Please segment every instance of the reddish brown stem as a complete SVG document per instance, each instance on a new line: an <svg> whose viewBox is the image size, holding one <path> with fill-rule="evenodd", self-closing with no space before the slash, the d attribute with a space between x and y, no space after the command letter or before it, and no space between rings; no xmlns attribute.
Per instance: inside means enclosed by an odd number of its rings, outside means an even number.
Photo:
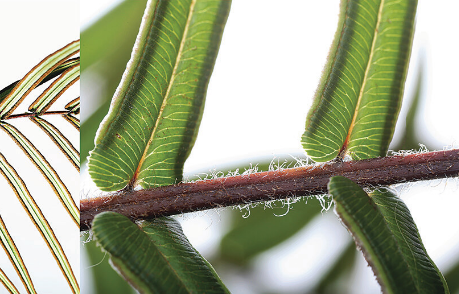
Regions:
<svg viewBox="0 0 459 294"><path fill-rule="evenodd" d="M85 199L81 201L81 230L88 230L95 215L104 211L113 211L127 216L133 220L152 218L208 209L268 200L281 199L293 196L301 196L322 194L327 193L327 185L330 177L340 175L349 178L363 187L371 187L423 180L459 176L459 149L415 154L401 156L395 156L348 162L332 162L323 164L265 172L179 184L144 190L119 192L104 197Z"/></svg>

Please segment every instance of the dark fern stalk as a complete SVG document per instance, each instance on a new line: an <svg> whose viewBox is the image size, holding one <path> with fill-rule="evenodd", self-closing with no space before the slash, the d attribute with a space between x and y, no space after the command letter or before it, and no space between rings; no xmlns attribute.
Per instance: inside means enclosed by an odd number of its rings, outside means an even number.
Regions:
<svg viewBox="0 0 459 294"><path fill-rule="evenodd" d="M340 175L352 180L363 187L371 187L416 181L459 176L459 149L452 150L414 154L403 156L395 156L348 162L332 162L323 164L236 176L160 187L152 189L137 190L123 190L103 197L84 199L80 201L81 211L81 223L80 230L86 230L90 228L91 222L95 215L104 211L113 211L127 216L133 220L146 219L189 212L261 201L280 199L295 196L307 196L327 193L327 184L332 176Z"/></svg>

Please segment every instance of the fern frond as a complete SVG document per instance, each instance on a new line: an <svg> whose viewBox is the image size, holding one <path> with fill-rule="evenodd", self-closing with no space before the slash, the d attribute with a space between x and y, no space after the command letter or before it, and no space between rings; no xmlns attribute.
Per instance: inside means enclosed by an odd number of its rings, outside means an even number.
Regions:
<svg viewBox="0 0 459 294"><path fill-rule="evenodd" d="M47 219L39 207L33 195L40 196L35 190L31 193L15 167L6 160L2 148L17 148L13 142L21 149L30 161L44 177L75 224L79 227L79 209L75 202L74 198L59 174L59 159L63 154L75 168L77 172L75 176L79 176L79 152L69 140L72 130L63 128L66 120L79 131L79 117L80 108L79 97L66 103L59 103L61 109L53 109L58 100L68 99L64 93L78 81L80 76L80 57L70 58L79 52L79 39L49 55L27 73L24 78L11 84L0 91L0 132L6 133L12 140L4 140L0 146L0 172L7 181L31 220L49 248L73 293L79 293L79 286L70 264L59 241ZM6 225L0 220L0 235L3 246L23 283L28 293L36 293L26 267L20 256L12 238L7 233ZM39 142L50 140L62 153L48 155L39 150ZM38 140L27 134L26 129L21 123L25 117L39 127ZM4 273L0 271L0 280L11 293L19 293L15 287ZM31 103L26 97L41 85L50 82L47 88ZM19 107L24 105L28 105L26 112L20 112ZM1 199L0 206L7 207L8 203ZM57 119L52 124L49 118L53 117Z"/></svg>
<svg viewBox="0 0 459 294"><path fill-rule="evenodd" d="M17 289L14 285L2 270L0 267L0 281L10 293L15 294L19 294L18 290Z"/></svg>
<svg viewBox="0 0 459 294"><path fill-rule="evenodd" d="M16 271L21 278L25 287L29 293L36 293L36 292L28 271L19 252L19 251L14 242L5 225L0 215L0 238L2 246L6 252ZM16 289L14 285L9 280L3 272L5 280L4 284L11 292L11 289Z"/></svg>

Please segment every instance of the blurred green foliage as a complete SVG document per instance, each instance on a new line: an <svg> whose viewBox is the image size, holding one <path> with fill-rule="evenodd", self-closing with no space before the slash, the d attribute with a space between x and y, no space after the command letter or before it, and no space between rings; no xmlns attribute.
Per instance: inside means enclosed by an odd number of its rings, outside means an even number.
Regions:
<svg viewBox="0 0 459 294"><path fill-rule="evenodd" d="M86 117L81 126L80 149L80 157L83 164L90 151L94 148L94 140L95 134L100 123L108 111L111 99L120 81L125 68L130 56L140 24L147 0L125 0L81 33L81 88L83 103L83 112ZM95 87L94 79L102 83L97 85L99 96L95 97L96 101L89 101L85 96L91 93L91 88Z"/></svg>
<svg viewBox="0 0 459 294"><path fill-rule="evenodd" d="M108 110L111 98L115 92L130 56L147 0L124 0L104 16L90 26L81 33L81 80L83 107L86 119L82 122L81 141L81 162L85 161L89 151L93 149L96 130ZM316 199L307 200L303 199L289 207L278 201L272 204L272 208L265 209L263 204L250 208L250 217L244 218L244 211L228 210L230 221L228 230L221 240L219 250L211 262L218 268L229 264L244 272L255 256L284 242L308 225L323 209ZM95 294L111 293L116 294L134 293L132 289L111 267L105 255L92 240L83 247L89 259L91 274L93 278ZM329 267L326 272L313 288L313 293L339 293L348 281L355 266L357 252L354 242L350 242ZM418 126L416 122L423 96L422 90L423 81L422 65L417 77L416 90L411 100L410 109L405 118L399 117L407 123L403 129L400 143L390 148L395 151L402 150L419 149ZM445 274L451 293L459 293L459 259L456 264ZM96 76L104 82L97 87L101 90L96 102L85 101L85 91L90 91L94 84L92 79ZM222 166L217 169L225 174L229 171L252 169L252 164L246 162L231 166ZM267 171L272 163L270 158L255 158L250 162L255 163L258 171ZM283 168L293 167L297 162L294 158L279 158Z"/></svg>

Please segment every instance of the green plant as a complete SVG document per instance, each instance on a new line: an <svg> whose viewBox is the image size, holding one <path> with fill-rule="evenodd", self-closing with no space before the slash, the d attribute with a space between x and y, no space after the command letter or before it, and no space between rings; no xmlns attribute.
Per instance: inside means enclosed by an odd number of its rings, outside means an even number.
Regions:
<svg viewBox="0 0 459 294"><path fill-rule="evenodd" d="M40 183L48 183L75 225L79 227L79 210L70 192L56 170L61 156L65 156L78 173L80 167L79 152L58 128L63 129L66 120L79 133L79 123L80 101L79 97L72 99L63 108L58 110L50 109L58 99L68 97L62 96L69 87L79 80L79 74L80 64L79 57L69 58L79 52L80 40L71 43L47 57L30 71L23 79L13 83L0 91L0 127L11 139L3 141L0 156L0 171L11 187L11 191L3 192L6 197L2 201L2 207L13 206L12 196L16 193L17 199L22 206L49 248L71 289L73 293L79 293L79 288L76 277L60 243L48 221L38 204L42 195L36 191L31 193L30 188L35 183L25 183L23 179L24 169L21 176L16 169L3 154L17 144L15 151L17 156L19 148L45 178L38 184L40 190ZM0 217L0 234L2 245L28 293L36 293L33 282L17 246L4 221ZM52 82L28 107L26 112L15 111L23 104L29 102L26 98L37 87L52 80ZM35 144L23 133L34 126L25 124L19 125L14 122L28 119L41 129L42 137L34 138ZM53 142L62 154L44 156L36 146L48 139ZM4 272L0 270L0 279L10 293L19 293L16 287ZM57 127L49 119L53 117L60 117L62 121ZM8 157L13 158L9 152Z"/></svg>
<svg viewBox="0 0 459 294"><path fill-rule="evenodd" d="M198 12L181 15L174 6L168 7L167 2L149 3L137 45L140 49L132 58L108 116L100 129L95 148L89 159L89 172L100 189L108 191L121 190L107 197L83 201L82 214L93 215L103 210L116 210L135 219L234 204L255 200L289 197L290 188L281 195L279 185L289 172L247 175L247 181L237 177L158 188L181 180L183 164L195 139L208 77L213 65L208 63L214 59L222 25L229 3L225 1L213 1L217 7L199 7L207 2L194 2L200 9L184 5L186 11ZM326 166L345 166L341 161L348 156L355 160L385 156L391 139L402 95L410 50L416 2L407 1L397 4L390 2L380 6L350 1L342 4L341 21L318 94L309 116L303 143L306 150L317 161L335 159L335 163ZM383 288L386 292L447 292L443 278L429 258L405 207L388 190L376 189L371 198L359 187L342 178L332 178L328 190L334 197L338 213L363 249L372 263ZM176 287L187 287L190 291L200 286L197 291L204 291L206 286L195 284L208 279L189 278L190 269L184 269L181 253L185 250L193 254L184 265L197 268L191 272L209 275L214 284L210 288L225 291L215 274L184 239L174 220L167 218L139 223L140 230L125 218L111 212L97 215L93 224L95 236L102 248L110 254L112 263L132 285L141 291L178 291ZM448 169L453 176L457 174L457 150L452 150L449 163L440 167L437 176L445 176ZM395 252L403 252L393 265L383 252L387 245ZM157 255L170 257L171 268L165 265L152 266L145 261L161 262ZM407 227L400 230L391 226L392 220L402 217ZM175 271L179 272L179 279L171 283L161 283ZM269 177L277 178L263 186L256 186L256 180ZM375 103L371 94L376 94L384 103L371 110L370 106ZM416 250L420 258L404 261L410 250ZM218 202L236 195L241 195L242 202ZM366 20L374 35L365 37L366 27L358 25ZM424 274L433 280L427 286L416 282L418 278L424 282ZM383 159L364 161L376 169L378 162L387 162ZM184 39L175 44L169 39L184 34ZM175 65L163 57L178 55ZM420 262L427 270L410 270ZM200 30L192 24L203 24L213 25ZM404 207L402 213L385 208ZM202 36L194 43L192 32ZM391 91L374 92L375 86ZM400 242L407 236L413 237L409 243ZM178 22L172 30L169 26L172 19ZM82 227L91 225L88 218L82 222ZM171 235L181 241L176 243L167 238ZM355 206L351 197L358 197L360 202ZM199 205L193 204L201 195L203 199ZM264 196L255 196L254 190L261 191ZM368 226L374 218L378 225ZM143 254L151 254L151 258L144 259ZM368 122L364 121L368 115L373 118ZM371 123L372 131L364 128ZM373 123L383 121L382 127ZM377 137L374 143L367 138ZM397 10L390 5L401 5ZM135 235L135 241L126 237ZM333 130L324 135L323 130ZM413 283L403 283L412 278ZM362 60L355 60L357 53ZM390 50L395 46L401 50ZM407 156L407 162L414 158ZM362 184L369 184L364 178ZM381 64L381 60L391 61Z"/></svg>

